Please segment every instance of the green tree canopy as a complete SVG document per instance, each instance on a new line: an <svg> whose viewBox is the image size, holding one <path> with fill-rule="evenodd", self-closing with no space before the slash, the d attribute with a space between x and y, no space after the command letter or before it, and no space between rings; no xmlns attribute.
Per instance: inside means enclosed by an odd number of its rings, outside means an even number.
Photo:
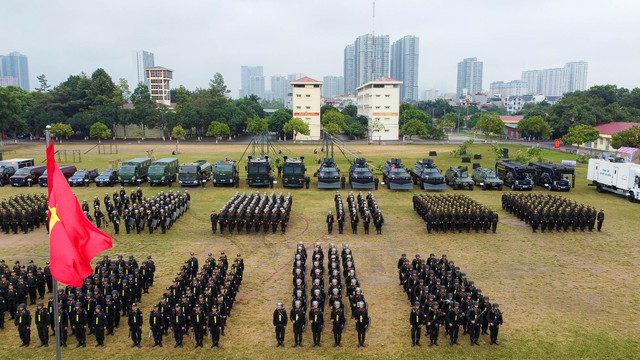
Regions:
<svg viewBox="0 0 640 360"><path fill-rule="evenodd" d="M172 137L178 140L180 139L184 139L184 136L185 138L187 132L186 131L181 125L176 125L178 126L173 127L171 134L172 134Z"/></svg>
<svg viewBox="0 0 640 360"><path fill-rule="evenodd" d="M483 114L480 120L476 124L474 128L475 129L482 132L488 137L489 134L493 134L500 135L504 132L504 122L500 119L498 115L494 114Z"/></svg>
<svg viewBox="0 0 640 360"><path fill-rule="evenodd" d="M222 136L226 136L230 135L230 129L228 125L227 124L216 121L212 121L209 126L208 128L207 135L210 136L214 136L216 139L216 143L218 138Z"/></svg>
<svg viewBox="0 0 640 360"><path fill-rule="evenodd" d="M98 140L102 139L106 139L110 137L111 137L111 131L106 125L101 122L96 122L90 126L90 137L94 137L98 138Z"/></svg>
<svg viewBox="0 0 640 360"><path fill-rule="evenodd" d="M331 135L335 136L343 131L342 129L337 123L333 122L328 122L324 127L324 131L325 131Z"/></svg>
<svg viewBox="0 0 640 360"><path fill-rule="evenodd" d="M309 125L299 118L291 118L283 127L283 131L288 134L293 134L294 140L296 135L297 134L310 135Z"/></svg>
<svg viewBox="0 0 640 360"><path fill-rule="evenodd" d="M357 113L357 106L351 104L346 106L345 106L342 111L342 115L343 114L347 117L352 117L354 118L358 116Z"/></svg>
<svg viewBox="0 0 640 360"><path fill-rule="evenodd" d="M460 115L456 112L450 112L452 113L448 113L442 117L441 117L439 122L438 123L439 126L445 129L449 129L450 130L456 128L458 123L459 117Z"/></svg>
<svg viewBox="0 0 640 360"><path fill-rule="evenodd" d="M256 116L246 121L248 122L247 123L247 132L252 135L256 135L263 134L268 132L268 123L267 119L261 118Z"/></svg>
<svg viewBox="0 0 640 360"><path fill-rule="evenodd" d="M282 108L284 109L279 109L275 112L269 117L269 131L280 133L283 132L283 126L292 118L292 114L291 110Z"/></svg>
<svg viewBox="0 0 640 360"><path fill-rule="evenodd" d="M345 133L350 136L354 137L356 140L363 137L365 134L367 129L366 128L357 118L349 118L346 122L347 128L345 129Z"/></svg>
<svg viewBox="0 0 640 360"><path fill-rule="evenodd" d="M321 120L322 127L326 127L328 124L333 123L337 125L340 129L340 132L346 128L345 116L337 110L329 110L322 115Z"/></svg>
<svg viewBox="0 0 640 360"><path fill-rule="evenodd" d="M410 140L414 135L419 135L423 136L427 134L427 127L425 123L419 120L415 119L409 119L401 128L401 135L408 136Z"/></svg>
<svg viewBox="0 0 640 360"><path fill-rule="evenodd" d="M70 136L74 134L73 128L69 125L70 124L58 122L60 123L55 123L51 124L51 135L54 137Z"/></svg>
<svg viewBox="0 0 640 360"><path fill-rule="evenodd" d="M594 141L598 139L600 134L599 131L592 126L583 124L579 124L571 127L567 133L567 134L562 137L562 141L566 144L576 144L578 150L581 145L585 143Z"/></svg>
<svg viewBox="0 0 640 360"><path fill-rule="evenodd" d="M542 116L536 115L537 116L526 117L518 122L517 129L520 134L525 137L532 137L536 139L545 140L549 139L552 133L552 129L550 125L546 122Z"/></svg>
<svg viewBox="0 0 640 360"><path fill-rule="evenodd" d="M634 126L629 129L622 131L612 135L611 140L611 146L617 149L624 146L627 147L631 147L640 148L640 123L638 123L638 126Z"/></svg>

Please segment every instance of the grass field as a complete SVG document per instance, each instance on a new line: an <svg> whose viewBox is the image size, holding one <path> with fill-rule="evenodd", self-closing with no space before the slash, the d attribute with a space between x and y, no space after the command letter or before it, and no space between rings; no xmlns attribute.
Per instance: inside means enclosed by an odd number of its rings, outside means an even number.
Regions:
<svg viewBox="0 0 640 360"><path fill-rule="evenodd" d="M563 195L578 202L604 209L606 214L603 232L533 233L524 223L500 209L500 191L459 190L499 212L498 234L427 234L420 218L413 212L411 202L412 192L393 192L381 186L375 194L387 221L382 235L327 235L324 220L327 211L333 208L333 191L318 191L312 178L312 190L292 190L294 200L290 224L285 235L211 235L208 215L212 209L219 209L236 190L229 188L192 188L192 209L166 234L118 235L109 254L134 254L140 259L152 254L157 264L156 285L141 304L147 322L150 309L192 251L202 260L211 252L241 253L245 260L245 275L221 350L193 349L194 341L185 340L185 349L175 349L171 346L151 349L145 325L143 349L131 349L125 328L118 329L115 336L106 338L106 349L94 349L95 339L89 336L87 349L74 349L75 340L69 339L70 348L63 349L63 357L70 359L121 359L208 358L214 354L227 358L250 359L270 359L309 356L316 358L432 358L575 359L637 359L640 334L640 280L635 274L640 264L640 225L639 206L613 194L600 194L592 187L587 187L585 165L577 167L576 189ZM366 349L358 349L353 321L343 337L344 348L334 349L329 328L324 331L322 348L311 348L311 332L304 333L304 349L276 349L271 318L276 300L284 300L289 311L291 287L291 262L297 241L303 241L311 248L312 242L350 244L372 319ZM440 348L410 348L409 303L398 285L396 263L403 251L410 256L446 253L493 301L500 303L505 322L501 330L499 347L489 346L488 336L481 336L481 347L469 347L467 337L461 337L461 347L450 348L442 331ZM439 152L436 162L442 170L460 163L460 159L450 157L448 153L454 146L396 145L354 145L349 148L376 164L392 157L401 157L408 167L432 149ZM0 257L8 262L33 260L42 266L48 255L48 238L43 228L27 235L0 235ZM34 326L31 349L20 349L17 331L10 323L0 334L0 353L2 358L20 359L53 359L56 347L33 349L38 343ZM169 156L176 145L131 145L119 145L120 153L112 155L84 154L78 168L105 168L110 160L142 156L153 147L157 158ZM212 162L225 157L239 158L246 146L225 144L180 146L180 162L204 158ZM314 146L288 145L291 156L305 156L311 174L316 170ZM4 157L35 157L38 164L44 160L44 145L7 149L17 151ZM74 189L79 199L91 199L113 189L92 187ZM494 158L487 145L474 145L470 152L483 154L482 165L493 168ZM2 187L0 198L20 193L46 192L43 188L18 188ZM572 159L572 155L547 151L544 156L551 161ZM88 149L89 145L63 144L56 149ZM335 154L342 172L348 171L347 160ZM289 347L293 342L293 332L288 328L285 340ZM151 188L144 184L145 195L168 188ZM172 338L165 338L166 345L173 344Z"/></svg>

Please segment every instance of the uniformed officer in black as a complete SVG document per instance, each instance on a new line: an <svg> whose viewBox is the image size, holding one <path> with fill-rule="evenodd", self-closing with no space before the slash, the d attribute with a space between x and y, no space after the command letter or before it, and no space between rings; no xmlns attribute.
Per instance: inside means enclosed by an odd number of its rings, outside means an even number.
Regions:
<svg viewBox="0 0 640 360"><path fill-rule="evenodd" d="M106 315L102 311L102 305L96 305L95 310L92 321L94 326L94 330L97 344L96 343L96 347L104 347L105 332L105 328L107 321Z"/></svg>
<svg viewBox="0 0 640 360"><path fill-rule="evenodd" d="M333 305L334 305L331 313L331 319L333 327L334 341L334 347L341 347L341 337L346 323L346 319L345 315L344 310L339 301L335 301Z"/></svg>
<svg viewBox="0 0 640 360"><path fill-rule="evenodd" d="M150 314L149 323L153 337L154 341L153 347L157 346L162 347L164 320L163 314L159 310L158 304L154 304L153 309Z"/></svg>
<svg viewBox="0 0 640 360"><path fill-rule="evenodd" d="M489 328L490 336L490 344L495 345L499 345L497 339L499 331L499 327L502 325L503 321L502 313L499 309L499 304L494 303L491 310L488 315Z"/></svg>
<svg viewBox="0 0 640 360"><path fill-rule="evenodd" d="M365 306L365 303L361 301L357 304L358 308L355 315L356 323L356 328L358 335L358 347L365 347L365 342L366 332L368 328L369 324L369 318L367 310Z"/></svg>
<svg viewBox="0 0 640 360"><path fill-rule="evenodd" d="M302 336L305 326L306 318L304 310L301 308L302 302L297 299L294 304L294 308L290 314L290 319L293 325L294 337L295 342L293 346L294 347L300 346L301 347L303 346L302 341Z"/></svg>
<svg viewBox="0 0 640 360"><path fill-rule="evenodd" d="M479 346L478 339L480 335L481 327L481 314L478 302L474 300L472 308L468 310L466 317L468 324L469 332L470 336L471 346L475 345Z"/></svg>
<svg viewBox="0 0 640 360"><path fill-rule="evenodd" d="M82 303L77 301L71 315L71 322L72 328L78 342L77 347L86 347L86 337L87 319L87 315L86 311L82 307Z"/></svg>
<svg viewBox="0 0 640 360"><path fill-rule="evenodd" d="M212 214L210 215L210 219L212 227L212 232L215 234L217 231L217 226L219 217L215 210L212 210Z"/></svg>
<svg viewBox="0 0 640 360"><path fill-rule="evenodd" d="M224 320L222 314L218 313L218 309L217 305L212 307L212 312L209 317L208 322L209 330L211 335L212 343L211 348L216 347L220 348L219 342L220 338L220 335L224 325Z"/></svg>
<svg viewBox="0 0 640 360"><path fill-rule="evenodd" d="M438 346L437 340L438 340L441 321L442 319L442 314L439 308L439 303L434 301L431 307L426 316L425 322L428 329L429 334L430 338L430 342L429 346Z"/></svg>
<svg viewBox="0 0 640 360"><path fill-rule="evenodd" d="M288 319L286 310L282 307L284 306L283 302L278 302L277 307L274 311L273 316L273 324L275 331L276 339L277 343L276 347L284 347L284 343L285 333L286 328Z"/></svg>
<svg viewBox="0 0 640 360"><path fill-rule="evenodd" d="M191 326L192 326L196 343L196 347L203 347L203 341L204 335L206 331L206 315L201 312L200 304L196 304L194 308L194 312L191 317Z"/></svg>
<svg viewBox="0 0 640 360"><path fill-rule="evenodd" d="M601 231L602 226L604 221L604 215L605 217L604 211L605 210L601 209L598 214L597 217L597 231Z"/></svg>
<svg viewBox="0 0 640 360"><path fill-rule="evenodd" d="M324 320L323 313L321 309L319 309L319 305L318 301L312 301L312 308L309 313L309 320L313 336L314 347L316 346L321 347L321 337L324 325Z"/></svg>
<svg viewBox="0 0 640 360"><path fill-rule="evenodd" d="M61 346L66 347L67 347L68 329L69 320L67 312L65 306L60 306L59 309L58 320L59 324L60 338Z"/></svg>
<svg viewBox="0 0 640 360"><path fill-rule="evenodd" d="M337 217L337 219L339 234L343 234L344 228L345 219L345 215L343 211L341 210L339 210L336 215Z"/></svg>
<svg viewBox="0 0 640 360"><path fill-rule="evenodd" d="M332 211L329 211L327 216L326 219L328 234L332 234L333 226L334 221L335 221Z"/></svg>
<svg viewBox="0 0 640 360"><path fill-rule="evenodd" d="M420 342L421 332L422 325L424 321L424 315L421 309L420 302L415 300L414 305L411 311L410 316L411 333L412 347L417 346L421 346Z"/></svg>
<svg viewBox="0 0 640 360"><path fill-rule="evenodd" d="M173 327L174 336L176 343L173 348L182 347L183 338L186 327L186 320L185 316L181 311L181 306L178 304L176 304L174 313L172 315L171 323Z"/></svg>
<svg viewBox="0 0 640 360"><path fill-rule="evenodd" d="M49 335L48 330L50 319L50 315L42 302L37 303L37 309L34 316L39 338L41 343L39 347L47 347L48 345Z"/></svg>
<svg viewBox="0 0 640 360"><path fill-rule="evenodd" d="M464 317L461 312L459 308L459 303L454 301L452 309L448 313L446 319L448 324L450 339L450 345L459 345L458 341L459 331L459 326L461 321L464 321Z"/></svg>
<svg viewBox="0 0 640 360"><path fill-rule="evenodd" d="M28 347L30 344L30 336L31 332L30 328L32 320L30 312L26 308L26 304L22 303L18 305L18 311L15 316L15 320L14 322L18 330L19 336L22 342L21 347Z"/></svg>
<svg viewBox="0 0 640 360"><path fill-rule="evenodd" d="M128 323L130 330L131 338L133 343L131 347L136 347L140 348L141 346L142 333L143 317L142 312L138 308L136 303L131 304L131 310L128 317Z"/></svg>

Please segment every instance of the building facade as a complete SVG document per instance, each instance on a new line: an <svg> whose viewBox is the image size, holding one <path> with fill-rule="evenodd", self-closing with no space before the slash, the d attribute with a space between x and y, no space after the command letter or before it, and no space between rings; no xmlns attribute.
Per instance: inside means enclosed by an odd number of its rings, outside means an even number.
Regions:
<svg viewBox="0 0 640 360"><path fill-rule="evenodd" d="M530 70L528 71L523 71L521 77L521 81L527 84L528 88L527 94L541 94L541 88L540 84L541 76L541 70Z"/></svg>
<svg viewBox="0 0 640 360"><path fill-rule="evenodd" d="M368 122L368 133L370 141L381 141L398 140L399 134L400 90L403 82L387 77L382 77L364 84L358 87L357 102L358 116L367 116Z"/></svg>
<svg viewBox="0 0 640 360"><path fill-rule="evenodd" d="M145 69L155 67L154 54L150 52L146 51L141 51L136 53L136 57L137 75L138 83L144 83L149 89L150 85L148 78L146 77L146 73Z"/></svg>
<svg viewBox="0 0 640 360"><path fill-rule="evenodd" d="M519 80L515 80L508 82L498 81L490 83L490 96L498 96L502 98L508 98L514 96L519 96L529 94L529 87L527 83L523 81Z"/></svg>
<svg viewBox="0 0 640 360"><path fill-rule="evenodd" d="M355 95L356 90L357 86L356 81L355 55L355 46L352 44L345 46L344 53L343 75L344 81L344 88L346 94Z"/></svg>
<svg viewBox="0 0 640 360"><path fill-rule="evenodd" d="M309 125L310 135L297 134L295 140L320 140L321 128L321 120L320 111L322 103L321 98L321 94L322 82L316 80L308 77L303 77L291 82L292 106L293 117L299 118Z"/></svg>
<svg viewBox="0 0 640 360"><path fill-rule="evenodd" d="M640 126L640 123L626 122L613 122L609 123L605 123L594 126L600 133L599 138L593 142L585 143L583 147L587 148L605 151L610 151L616 149L611 146L611 141L612 135L622 131L627 130L635 126Z"/></svg>
<svg viewBox="0 0 640 360"><path fill-rule="evenodd" d="M170 89L170 82L172 79L173 70L162 67L145 68L146 77L150 83L149 89L151 97L156 103L166 106L171 106Z"/></svg>
<svg viewBox="0 0 640 360"><path fill-rule="evenodd" d="M458 63L457 78L457 91L456 93L458 98L462 98L468 95L472 95L482 91L483 71L483 62L477 60L474 56L473 58L466 58L461 62Z"/></svg>
<svg viewBox="0 0 640 360"><path fill-rule="evenodd" d="M17 52L12 52L5 56L0 56L0 77L7 78L2 82L11 85L18 86L26 91L30 91L28 60L27 56Z"/></svg>
<svg viewBox="0 0 640 360"><path fill-rule="evenodd" d="M260 99L264 99L265 93L265 84L262 66L241 66L241 88L239 92L239 97L242 98L252 95L257 95Z"/></svg>
<svg viewBox="0 0 640 360"><path fill-rule="evenodd" d="M566 93L570 92L586 90L587 88L588 62L578 61L576 62L567 62L563 68L554 68L539 70L533 70L523 71L521 77L521 81L528 83L528 95L536 95L540 94L549 97L553 97L562 96Z"/></svg>
<svg viewBox="0 0 640 360"><path fill-rule="evenodd" d="M326 99L333 98L339 95L343 95L345 93L344 88L344 76L334 76L330 75L323 77L322 92L322 96Z"/></svg>
<svg viewBox="0 0 640 360"><path fill-rule="evenodd" d="M412 35L408 35L391 44L390 77L402 81L400 97L402 101L413 102L418 101L418 84L419 62L419 38Z"/></svg>
<svg viewBox="0 0 640 360"><path fill-rule="evenodd" d="M569 62L564 65L568 70L568 81L567 92L582 91L586 90L587 88L588 63L584 61L579 61L575 62Z"/></svg>
<svg viewBox="0 0 640 360"><path fill-rule="evenodd" d="M271 99L284 102L286 100L289 89L289 82L286 76L282 75L272 75L270 81L271 95Z"/></svg>
<svg viewBox="0 0 640 360"><path fill-rule="evenodd" d="M355 94L357 87L365 83L381 77L385 77L389 75L389 35L380 35L366 34L357 37L352 46L350 45L345 48L345 54L344 65L345 71L344 75L345 79L345 91L351 94ZM352 67L353 71L349 71Z"/></svg>
<svg viewBox="0 0 640 360"><path fill-rule="evenodd" d="M566 68L555 68L551 69L546 69L542 70L541 78L540 82L541 90L541 94L548 96L561 96L567 92L568 86L568 82L569 70Z"/></svg>

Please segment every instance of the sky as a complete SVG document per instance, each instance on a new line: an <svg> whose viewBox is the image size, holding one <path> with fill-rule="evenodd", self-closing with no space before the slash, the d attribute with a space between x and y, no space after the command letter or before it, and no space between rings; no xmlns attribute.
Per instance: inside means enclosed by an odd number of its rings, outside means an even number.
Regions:
<svg viewBox="0 0 640 360"><path fill-rule="evenodd" d="M469 56L484 62L483 88L488 90L490 82L518 80L523 70L563 67L567 61L585 61L589 62L588 85L613 84L628 88L640 87L640 4L635 0L538 0L532 1L510 0L479 1L475 0L375 0L375 28L371 0L161 0L65 0L2 1L0 28L0 55L15 51L28 55L31 87L37 87L36 75L44 74L53 86L80 72L91 74L96 68L103 68L115 79L126 78L133 90L137 81L135 51L145 50L155 53L155 65L174 69L173 88L182 85L189 89L204 88L216 72L222 73L233 97L237 97L240 86L240 66L263 65L266 79L275 74L303 73L318 80L327 75L343 76L343 49L360 35L371 33L389 35L391 43L408 34L420 37L419 93L432 88L444 92L455 92L458 61Z"/></svg>

